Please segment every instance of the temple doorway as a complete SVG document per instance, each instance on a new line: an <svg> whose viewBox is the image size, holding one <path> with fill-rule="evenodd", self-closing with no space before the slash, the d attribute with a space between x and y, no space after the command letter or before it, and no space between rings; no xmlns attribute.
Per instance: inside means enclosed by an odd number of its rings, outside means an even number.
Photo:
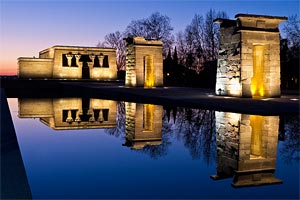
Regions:
<svg viewBox="0 0 300 200"><path fill-rule="evenodd" d="M154 87L155 85L155 78L154 74L155 76L154 67L154 60L153 55L147 55L146 57L145 55L144 66L144 87Z"/></svg>
<svg viewBox="0 0 300 200"><path fill-rule="evenodd" d="M82 62L82 79L90 79L90 69L88 63L89 62L91 62L92 61L89 56L90 55L81 55L81 57L79 61Z"/></svg>
<svg viewBox="0 0 300 200"><path fill-rule="evenodd" d="M263 97L264 95L264 53L264 46L262 45L254 45L253 48L253 76L251 80L251 89L252 97Z"/></svg>
<svg viewBox="0 0 300 200"><path fill-rule="evenodd" d="M90 70L87 62L83 62L82 71L82 79L90 79Z"/></svg>

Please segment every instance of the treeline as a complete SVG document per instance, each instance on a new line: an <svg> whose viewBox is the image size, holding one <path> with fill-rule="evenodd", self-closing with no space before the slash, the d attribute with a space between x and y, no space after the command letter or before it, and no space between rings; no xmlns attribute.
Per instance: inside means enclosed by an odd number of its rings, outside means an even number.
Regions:
<svg viewBox="0 0 300 200"><path fill-rule="evenodd" d="M131 21L124 31L117 31L106 35L103 42L97 44L98 47L111 47L116 49L117 53L117 66L119 78L124 78L125 74L126 52L124 38L135 36L142 36L147 39L162 40L164 44L163 48L164 64L163 62L164 80L165 85L171 85L190 86L212 88L215 86L219 39L219 25L212 21L217 18L228 18L228 15L223 11L216 11L211 9L204 15L196 14L184 30L174 34L172 25L169 17L156 12L146 18ZM300 28L299 17L296 15L290 17L283 30L287 38L282 39L281 48L282 86L285 88L299 88L299 64Z"/></svg>

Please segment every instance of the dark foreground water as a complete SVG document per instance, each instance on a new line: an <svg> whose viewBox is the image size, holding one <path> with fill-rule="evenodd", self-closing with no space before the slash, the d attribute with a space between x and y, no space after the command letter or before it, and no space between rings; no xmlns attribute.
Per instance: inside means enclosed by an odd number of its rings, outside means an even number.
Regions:
<svg viewBox="0 0 300 200"><path fill-rule="evenodd" d="M299 199L299 116L255 116L243 114L219 112L204 110L168 107L91 99L69 98L67 99L8 99L10 109L25 169L30 191L33 199L74 199L131 198L208 199Z"/></svg>

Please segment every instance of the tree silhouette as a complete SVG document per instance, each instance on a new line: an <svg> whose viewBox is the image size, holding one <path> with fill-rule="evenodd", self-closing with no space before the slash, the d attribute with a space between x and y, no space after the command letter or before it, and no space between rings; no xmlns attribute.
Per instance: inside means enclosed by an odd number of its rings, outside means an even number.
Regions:
<svg viewBox="0 0 300 200"><path fill-rule="evenodd" d="M118 31L115 31L117 32L107 34L103 43L98 42L97 47L106 47L115 48L116 50L117 71L123 70L125 70L126 55L126 51L124 39L124 34Z"/></svg>
<svg viewBox="0 0 300 200"><path fill-rule="evenodd" d="M171 21L169 17L165 15L160 14L159 12L154 12L156 13L151 14L148 18L136 20L131 21L131 22L127 27L125 32L127 36L127 37L138 36L142 36L146 38L146 39L161 40L163 41L164 54L166 55L167 51L171 47L173 43L174 37L172 34L173 27L171 25Z"/></svg>
<svg viewBox="0 0 300 200"><path fill-rule="evenodd" d="M299 91L299 78L300 80L299 67L300 63L299 62L300 50L299 52L300 46L300 20L298 16L297 15L293 15L289 17L287 22L283 29L283 31L285 34L287 38L281 40L281 50L280 54L281 56L281 73L282 85L281 83L282 88L294 89L298 89Z"/></svg>
<svg viewBox="0 0 300 200"><path fill-rule="evenodd" d="M283 160L287 163L294 163L294 162L298 163L300 160L300 142L299 121L300 117L299 115L296 115L292 116L285 116L283 120L284 120L284 135L285 135L283 144L279 150L280 154L281 155Z"/></svg>

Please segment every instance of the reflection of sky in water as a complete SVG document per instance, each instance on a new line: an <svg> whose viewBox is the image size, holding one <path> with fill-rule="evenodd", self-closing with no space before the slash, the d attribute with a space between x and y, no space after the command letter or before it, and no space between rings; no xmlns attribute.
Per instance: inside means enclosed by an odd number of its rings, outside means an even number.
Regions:
<svg viewBox="0 0 300 200"><path fill-rule="evenodd" d="M284 182L280 185L274 185L236 189L231 187L232 178L216 181L211 180L210 175L216 174L216 163L207 164L203 159L193 159L189 151L184 145L182 140L178 140L174 133L170 133L169 141L172 144L167 147L167 154L154 159L144 153L136 151L122 145L125 141L124 135L118 138L107 134L104 129L95 129L56 131L41 123L38 118L34 119L18 119L18 104L17 99L8 99L19 143L33 198L154 198L255 198L299 198L299 163L284 164L278 150L277 157L275 176ZM279 142L278 149L282 146L283 142Z"/></svg>

